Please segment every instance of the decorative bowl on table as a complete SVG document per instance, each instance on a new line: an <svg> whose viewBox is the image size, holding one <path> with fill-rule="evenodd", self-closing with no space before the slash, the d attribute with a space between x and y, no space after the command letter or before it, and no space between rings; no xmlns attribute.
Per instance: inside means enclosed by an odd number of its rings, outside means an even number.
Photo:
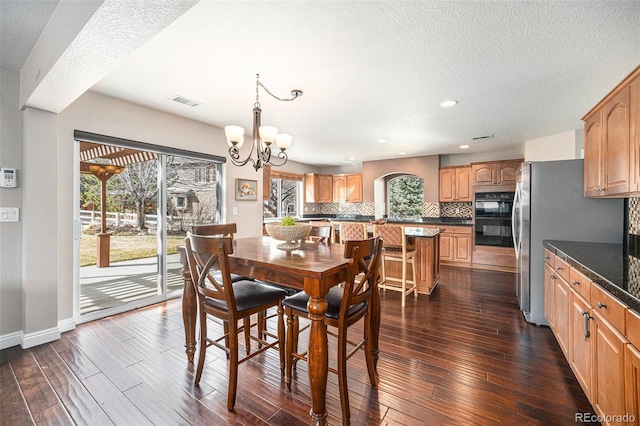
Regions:
<svg viewBox="0 0 640 426"><path fill-rule="evenodd" d="M306 238L310 233L313 225L309 224L282 225L277 223L266 223L265 227L268 235L275 240L284 241L284 243L278 244L276 248L283 250L294 250L300 248L300 244L299 241Z"/></svg>

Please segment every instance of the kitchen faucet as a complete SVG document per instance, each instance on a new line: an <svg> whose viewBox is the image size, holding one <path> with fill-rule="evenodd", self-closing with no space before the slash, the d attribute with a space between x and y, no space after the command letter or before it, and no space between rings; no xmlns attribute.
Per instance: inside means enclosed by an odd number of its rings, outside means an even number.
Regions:
<svg viewBox="0 0 640 426"><path fill-rule="evenodd" d="M293 203L288 203L285 208L284 211L285 215L290 215L290 212L294 214L295 216L295 204ZM291 206L291 210L289 209Z"/></svg>

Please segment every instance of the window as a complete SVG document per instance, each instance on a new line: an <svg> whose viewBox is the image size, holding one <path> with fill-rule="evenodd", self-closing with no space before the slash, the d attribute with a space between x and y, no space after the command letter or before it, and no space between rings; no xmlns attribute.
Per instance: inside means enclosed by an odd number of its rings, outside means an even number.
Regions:
<svg viewBox="0 0 640 426"><path fill-rule="evenodd" d="M423 179L413 175L404 175L391 179L388 183L389 205L389 215L392 217L400 217L405 218L409 217L422 216L423 196Z"/></svg>
<svg viewBox="0 0 640 426"><path fill-rule="evenodd" d="M205 167L200 167L196 169L196 183L207 183L209 179L208 178L208 169Z"/></svg>
<svg viewBox="0 0 640 426"><path fill-rule="evenodd" d="M270 193L269 198L264 200L263 209L263 213L264 217L276 217L280 218L286 216L302 216L302 176L298 175L276 172L272 172L271 176Z"/></svg>
<svg viewBox="0 0 640 426"><path fill-rule="evenodd" d="M187 202L186 197L182 196L179 196L175 197L175 204L177 209L182 210L186 209L187 205Z"/></svg>

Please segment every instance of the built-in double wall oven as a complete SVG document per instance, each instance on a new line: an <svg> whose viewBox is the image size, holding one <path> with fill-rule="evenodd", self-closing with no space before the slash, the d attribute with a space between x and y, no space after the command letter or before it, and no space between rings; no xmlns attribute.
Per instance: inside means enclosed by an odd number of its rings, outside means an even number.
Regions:
<svg viewBox="0 0 640 426"><path fill-rule="evenodd" d="M513 247L512 230L511 222L514 197L514 192L484 192L480 193L475 193L474 205L475 223L475 245L480 246L507 247Z"/></svg>

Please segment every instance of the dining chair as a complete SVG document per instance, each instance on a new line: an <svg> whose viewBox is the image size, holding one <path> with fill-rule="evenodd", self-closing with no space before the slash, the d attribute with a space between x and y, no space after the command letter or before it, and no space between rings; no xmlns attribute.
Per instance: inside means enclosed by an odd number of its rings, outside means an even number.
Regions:
<svg viewBox="0 0 640 426"><path fill-rule="evenodd" d="M197 294L200 334L198 363L194 383L199 384L202 376L207 348L214 346L224 351L229 359L229 373L227 407L231 411L235 404L237 384L238 366L268 349L278 347L280 354L280 362L281 374L285 369L285 335L282 302L286 295L285 291L259 282L244 280L232 282L230 273L228 256L233 253L232 237L204 236L188 233L185 243L189 268ZM240 358L238 354L239 350L238 334L248 326L244 319L273 307L277 308L277 335L266 329L257 332L257 336L249 334L251 340L258 342L258 349L252 352L248 350L246 356ZM209 337L208 317L218 318L226 324L222 335L215 338ZM219 263L221 281L217 280L211 272L215 263ZM238 320L243 320L243 327L237 328ZM248 325L249 331L259 323ZM226 344L220 344L223 339Z"/></svg>
<svg viewBox="0 0 640 426"><path fill-rule="evenodd" d="M407 239L404 226L393 224L373 225L373 232L375 236L379 236L384 240L384 245L381 263L381 278L378 287L385 290L401 291L401 305L403 309L406 304L406 296L414 292L414 297L418 297L416 279L417 275L416 268L416 249L408 247ZM401 263L401 277L395 277L387 275L386 266L386 261ZM407 278L408 273L407 268L411 265L411 279Z"/></svg>
<svg viewBox="0 0 640 426"><path fill-rule="evenodd" d="M237 231L237 223L219 223L217 224L213 224L193 225L191 228L191 233L195 235L222 236L227 236L233 238ZM245 347L248 355L250 348L250 340L249 331L250 318L244 318L245 342ZM269 317L267 312L260 312L258 315L259 332L262 327L266 326L266 322ZM219 282L223 282L220 271L215 264L212 268L212 276ZM231 281L234 282L245 280L254 280L251 278L236 274L231 273ZM229 331L225 328L229 325L224 323L225 329L225 333ZM228 339L226 342L228 347Z"/></svg>
<svg viewBox="0 0 640 426"><path fill-rule="evenodd" d="M367 225L366 223L356 222L340 222L339 231L339 237L340 243L344 243L349 240L362 240L368 238Z"/></svg>
<svg viewBox="0 0 640 426"><path fill-rule="evenodd" d="M347 360L360 349L364 348L367 368L371 385L375 387L378 381L372 351L372 341L370 320L372 316L371 294L377 290L379 263L381 258L382 242L379 237L362 240L346 241L344 255L348 260L346 281L343 287L332 287L325 297L328 306L325 319L326 325L337 329L337 333L328 330L327 334L337 338L337 368L329 367L329 371L337 374L342 408L343 422L348 424L350 416L346 367ZM299 317L308 319L309 313L306 307L310 297L303 291L282 301L287 318L286 369L285 378L287 389L291 391L292 370L298 360L307 361L308 352L298 352L299 333L310 326L300 329ZM347 339L347 328L357 323L365 317L363 339L356 343ZM347 343L351 350L347 352Z"/></svg>
<svg viewBox="0 0 640 426"><path fill-rule="evenodd" d="M333 234L332 230L333 228L331 224L313 224L310 233L308 237L308 241L312 241L318 243L331 244L333 238Z"/></svg>

